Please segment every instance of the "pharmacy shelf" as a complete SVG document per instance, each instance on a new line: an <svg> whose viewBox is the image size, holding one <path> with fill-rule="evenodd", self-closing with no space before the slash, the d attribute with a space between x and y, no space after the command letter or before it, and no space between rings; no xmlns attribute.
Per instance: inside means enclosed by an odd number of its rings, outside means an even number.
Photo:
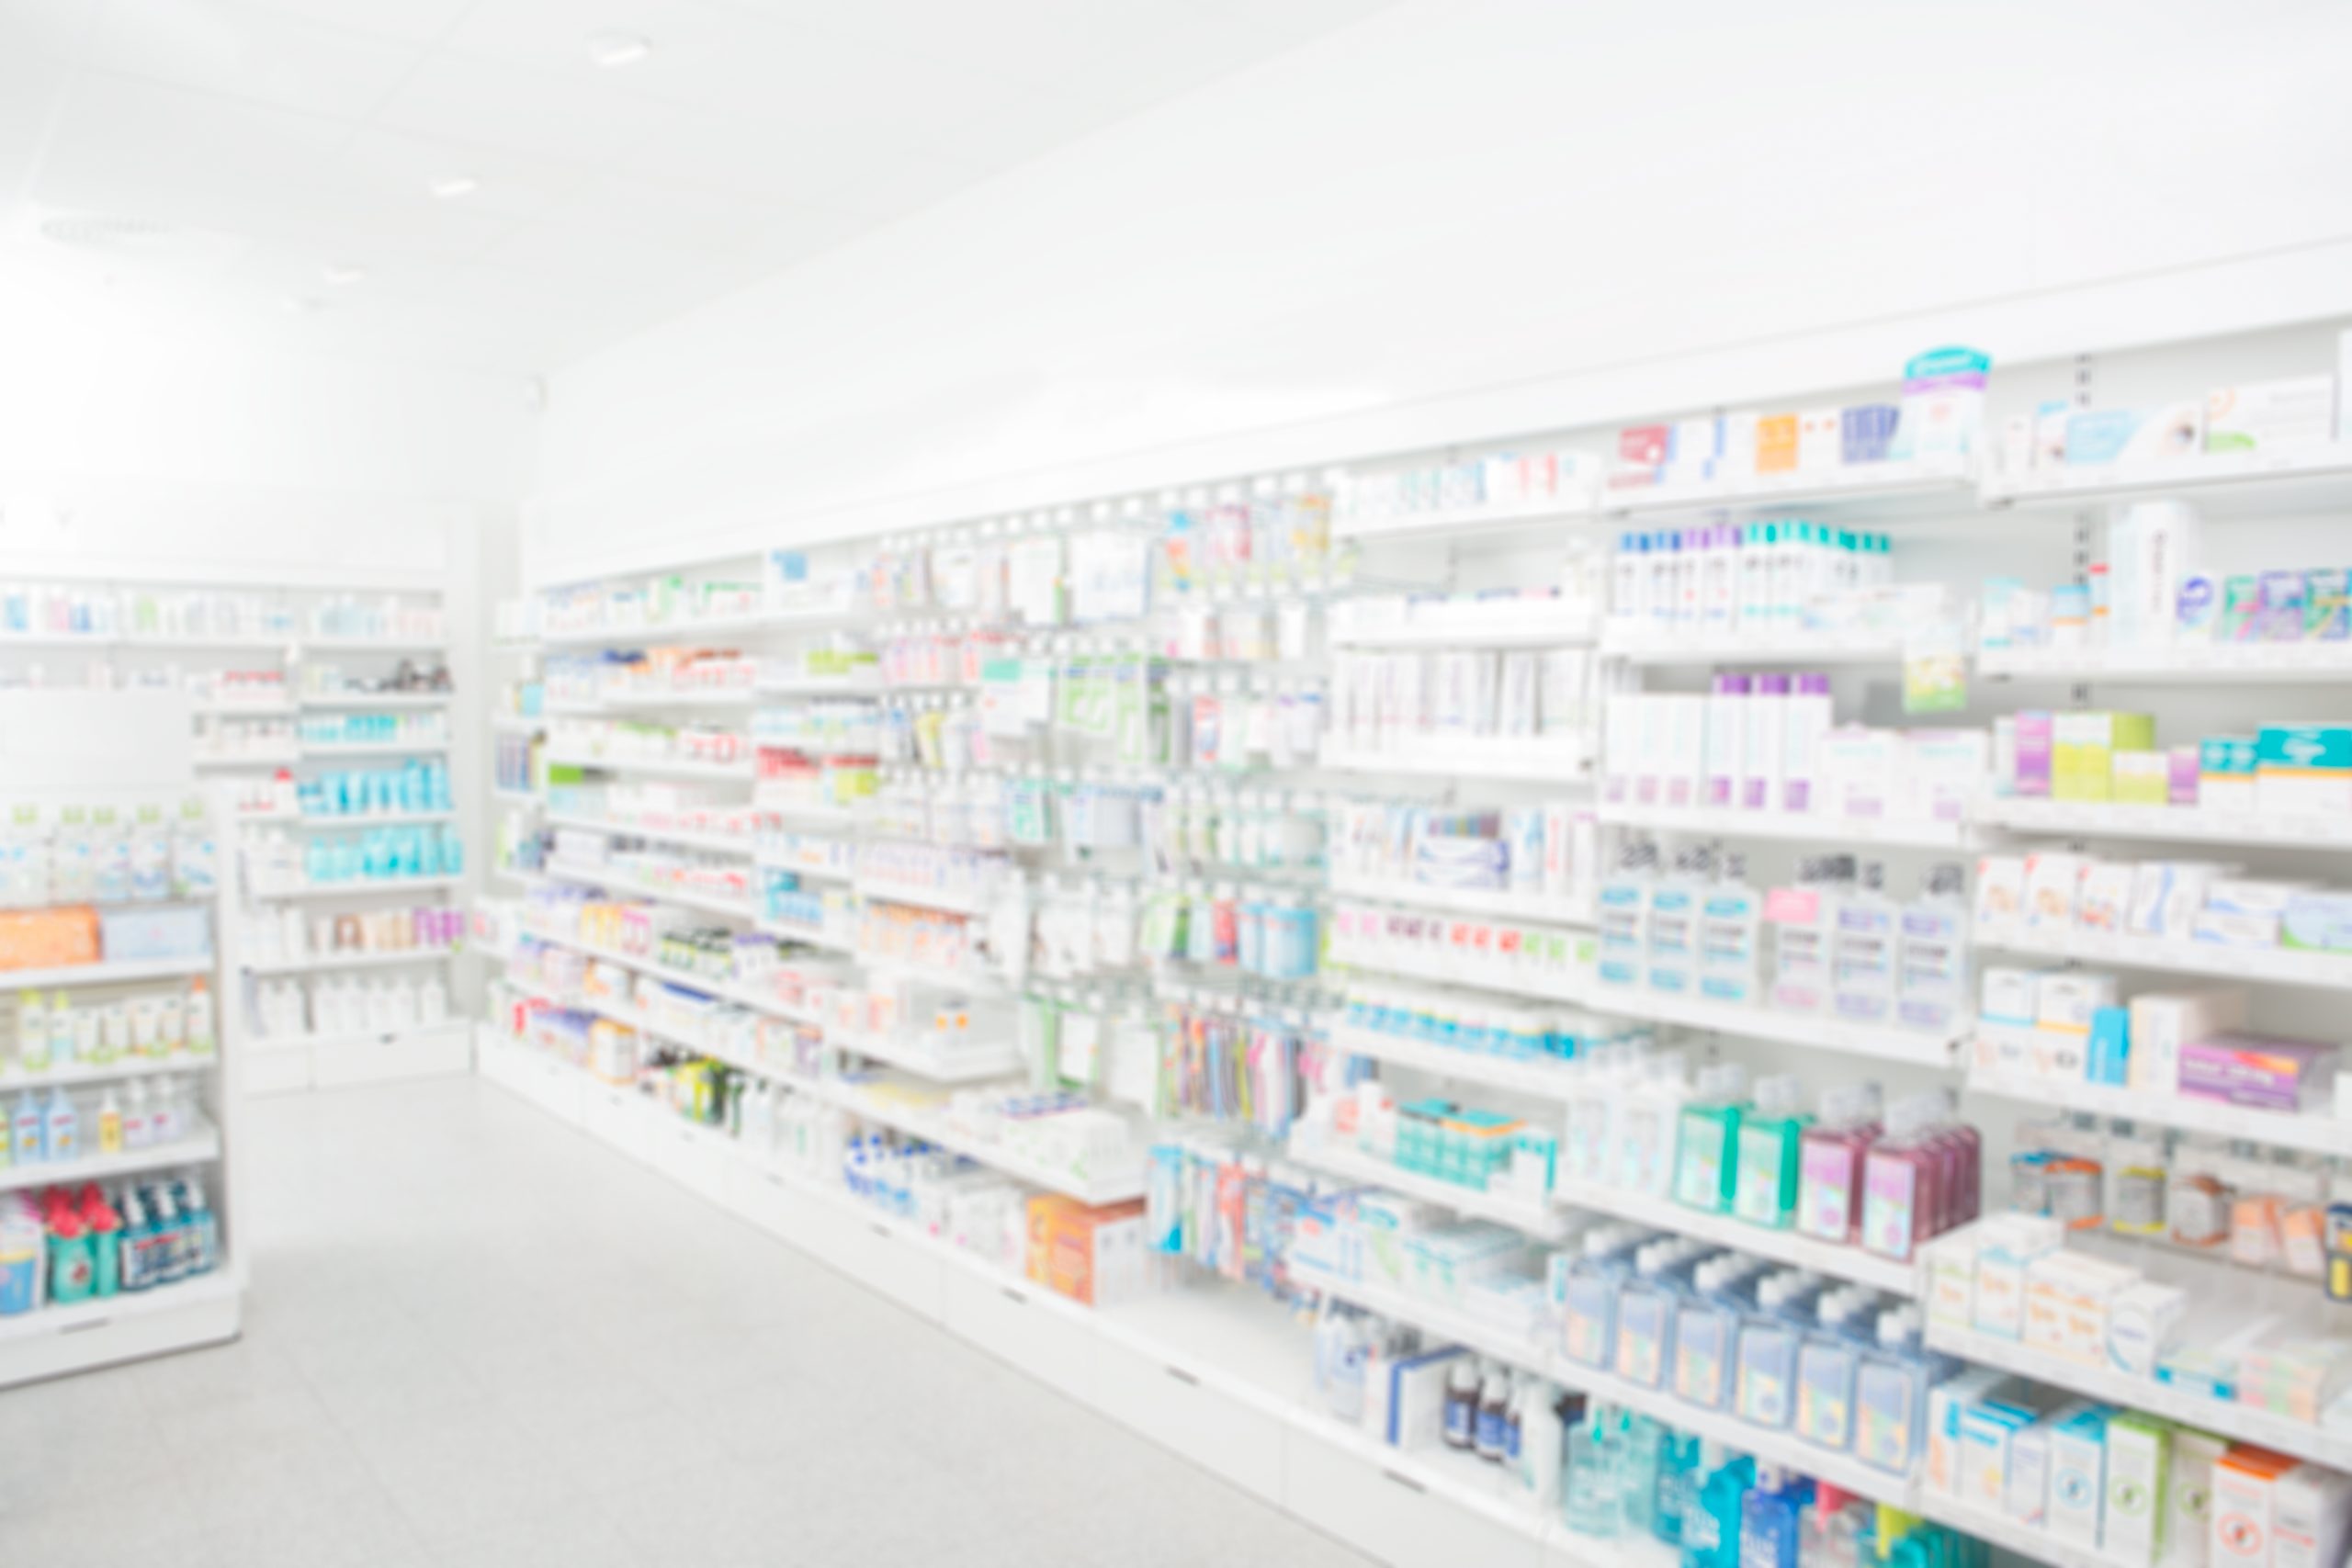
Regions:
<svg viewBox="0 0 2352 1568"><path fill-rule="evenodd" d="M819 1027L823 1019L813 1008L798 1007L740 983L721 981L662 964L647 957L525 924L520 934L529 939L608 963L665 984L725 1000L786 1021Z"/></svg>
<svg viewBox="0 0 2352 1568"><path fill-rule="evenodd" d="M1564 1213L1523 1195L1483 1190L1406 1169L1340 1143L1309 1144L1293 1137L1286 1156L1300 1165L1426 1201L1460 1214L1491 1220L1543 1239L1557 1240L1566 1235L1569 1224Z"/></svg>
<svg viewBox="0 0 2352 1568"><path fill-rule="evenodd" d="M1358 959L1335 951L1327 959L1325 967L1334 980L1384 981L1398 978L1580 1006L1595 1003L1595 987L1587 972L1549 974L1526 966L1509 964L1476 965L1446 955L1439 961L1393 954L1373 959Z"/></svg>
<svg viewBox="0 0 2352 1568"><path fill-rule="evenodd" d="M197 700L190 703L189 711L192 716L207 717L288 717L298 710L290 701L262 702L249 701L217 701Z"/></svg>
<svg viewBox="0 0 2352 1568"><path fill-rule="evenodd" d="M1733 1215L1702 1212L1667 1199L1593 1183L1564 1179L1555 1181L1554 1201L1570 1209L1607 1214L1660 1231L1677 1233L1818 1274L1864 1284L1889 1294L1906 1298L1918 1295L1918 1262L1886 1258L1855 1246L1826 1243L1791 1230L1758 1226Z"/></svg>
<svg viewBox="0 0 2352 1568"><path fill-rule="evenodd" d="M2140 681L2174 684L2352 683L2352 641L2283 644L2216 642L2154 648L2071 648L1981 649L1974 657L1977 674L1989 678L2079 682Z"/></svg>
<svg viewBox="0 0 2352 1568"><path fill-rule="evenodd" d="M1351 516L1343 512L1333 516L1333 538L1364 540L1422 537L1442 536L1455 538L1544 530L1551 527L1589 525L1596 520L1591 494L1569 494L1505 504L1486 504L1405 512L1382 515Z"/></svg>
<svg viewBox="0 0 2352 1568"><path fill-rule="evenodd" d="M1516 1057L1430 1043L1385 1032L1340 1023L1330 1030L1329 1041L1337 1051L1460 1081L1479 1083L1513 1092L1560 1101L1571 1096L1584 1080L1562 1061Z"/></svg>
<svg viewBox="0 0 2352 1568"><path fill-rule="evenodd" d="M1094 1207L1141 1199L1147 1182L1142 1169L1101 1179L1081 1179L989 1142L953 1131L940 1118L881 1095L868 1092L843 1079L790 1080L802 1091L873 1122L888 1126L994 1168L1030 1185L1066 1195Z"/></svg>
<svg viewBox="0 0 2352 1568"><path fill-rule="evenodd" d="M1589 787L1592 753L1588 746L1534 747L1521 741L1500 745L1471 737L1431 736L1419 739L1409 750L1365 750L1327 745L1317 764L1329 771L1379 774L1444 777L1468 782L1502 781L1549 784L1557 787Z"/></svg>
<svg viewBox="0 0 2352 1568"><path fill-rule="evenodd" d="M848 953L854 950L854 937L760 916L755 921L756 929L763 933L815 949Z"/></svg>
<svg viewBox="0 0 2352 1568"><path fill-rule="evenodd" d="M115 1154L86 1155L70 1160L17 1164L0 1168L0 1191L105 1180L145 1170L210 1163L220 1158L221 1143L218 1130L206 1123L188 1136L166 1144Z"/></svg>
<svg viewBox="0 0 2352 1568"><path fill-rule="evenodd" d="M1907 518L1972 513L1978 509L1975 477L1967 460L1956 457L1854 464L1816 471L1749 476L1734 481L1704 480L1607 490L1597 504L1602 517L1615 519L1768 513L1792 509L1807 514L1836 513L1864 516L1880 525Z"/></svg>
<svg viewBox="0 0 2352 1568"><path fill-rule="evenodd" d="M290 768L301 760L302 752L288 749L240 754L197 754L192 759L193 765L199 769Z"/></svg>
<svg viewBox="0 0 2352 1568"><path fill-rule="evenodd" d="M240 1273L225 1258L212 1269L196 1278L143 1291L84 1300L66 1306L46 1305L29 1313L0 1317L0 1347L46 1336L83 1334L119 1323L168 1314L208 1303L234 1304L242 1287ZM0 1387L15 1381L0 1374Z"/></svg>
<svg viewBox="0 0 2352 1568"><path fill-rule="evenodd" d="M628 874L605 868L570 866L550 860L539 874L547 878L572 885L622 892L746 921L755 919L755 911L750 896L736 897L631 876Z"/></svg>
<svg viewBox="0 0 2352 1568"><path fill-rule="evenodd" d="M119 639L120 646L133 649L207 651L245 651L281 654L299 649L303 640L298 634L289 632L277 635L220 635L141 633L126 635Z"/></svg>
<svg viewBox="0 0 2352 1568"><path fill-rule="evenodd" d="M1328 1271L1294 1262L1293 1280L1395 1321L1415 1325L1436 1342L1463 1345L1521 1370L1650 1416L1681 1430L1802 1474L1813 1476L1854 1494L1899 1507L1910 1507L1916 1488L1911 1481L1806 1442L1788 1429L1756 1427L1730 1413L1689 1404L1664 1390L1648 1387L1576 1362L1544 1346L1530 1342L1476 1316L1385 1284L1344 1279Z"/></svg>
<svg viewBox="0 0 2352 1568"><path fill-rule="evenodd" d="M2095 1549L2055 1540L2041 1528L2019 1521L2007 1514L1966 1506L1957 1499L1922 1486L1916 1508L1924 1517L1973 1536L2029 1562L2048 1565L2052 1568L2117 1568L2117 1561Z"/></svg>
<svg viewBox="0 0 2352 1568"><path fill-rule="evenodd" d="M982 893L936 887L879 876L859 875L853 882L853 889L861 898L901 904L973 917L987 916L1012 886Z"/></svg>
<svg viewBox="0 0 2352 1568"><path fill-rule="evenodd" d="M627 837L739 857L751 855L753 843L750 837L676 829L656 828L585 816L550 812L543 818L549 827L566 827L602 834Z"/></svg>
<svg viewBox="0 0 2352 1568"><path fill-rule="evenodd" d="M2145 1377L2086 1363L2024 1345L2018 1340L1929 1320L1925 1335L1928 1347L1981 1365L1995 1367L2057 1387L2173 1419L2204 1431L2342 1470L2352 1469L2352 1435L2195 1393Z"/></svg>
<svg viewBox="0 0 2352 1568"><path fill-rule="evenodd" d="M455 811L390 811L386 812L335 815L271 812L243 813L234 818L241 825L273 825L292 827L304 831L358 830L384 827L422 825L455 821L457 815Z"/></svg>
<svg viewBox="0 0 2352 1568"><path fill-rule="evenodd" d="M1834 817L1806 813L1712 807L1687 808L1640 804L1603 803L1595 809L1601 824L1669 833L1825 843L1869 844L1886 847L1959 851L1973 847L1976 838L1968 823L1906 818Z"/></svg>
<svg viewBox="0 0 2352 1568"><path fill-rule="evenodd" d="M1608 986L1596 983L1580 995L1584 1005L1602 1013L1751 1039L1784 1043L1872 1059L1940 1068L1951 1066L1955 1045L1972 1032L1973 1025L1946 1033L1849 1022L1823 1015L1794 1013L1664 994L1640 987Z"/></svg>
<svg viewBox="0 0 2352 1568"><path fill-rule="evenodd" d="M1979 921L1971 934L1976 946L1999 951L2114 964L2123 966L2335 990L2352 990L2352 954L2270 948L2238 947L2188 940L2140 937L2107 932L2007 927Z"/></svg>
<svg viewBox="0 0 2352 1568"><path fill-rule="evenodd" d="M464 1073L471 1068L473 1031L464 1020L447 1019L360 1032L253 1039L243 1044L243 1091L256 1096L412 1080Z"/></svg>
<svg viewBox="0 0 2352 1568"><path fill-rule="evenodd" d="M2193 498L2199 513L2211 517L2273 514L2301 510L2339 510L2352 502L2352 443L2322 443L2278 453L2202 453L2129 465L2064 467L2018 474L1988 472L1980 490L1984 506L1996 509L2070 510L2104 502L2173 495Z"/></svg>
<svg viewBox="0 0 2352 1568"><path fill-rule="evenodd" d="M1589 899L1560 899L1502 889L1447 887L1393 878L1372 877L1334 871L1328 879L1331 895L1450 912L1505 918L1571 926L1592 925L1595 910Z"/></svg>
<svg viewBox="0 0 2352 1568"><path fill-rule="evenodd" d="M17 990L122 985L211 974L215 961L210 953L154 959L126 960L40 968L0 969L0 995ZM107 909L142 906L102 906Z"/></svg>
<svg viewBox="0 0 2352 1568"><path fill-rule="evenodd" d="M538 792L528 790L516 790L494 787L492 792L493 801L502 806L514 808L537 809L544 804Z"/></svg>
<svg viewBox="0 0 2352 1568"><path fill-rule="evenodd" d="M854 680L839 677L779 677L762 679L754 689L756 698L785 697L875 697L882 694L883 688L876 680Z"/></svg>
<svg viewBox="0 0 2352 1568"><path fill-rule="evenodd" d="M452 947L379 952L362 952L307 956L291 960L249 962L243 965L246 973L257 976L275 976L415 965L435 963L458 957L462 949Z"/></svg>
<svg viewBox="0 0 2352 1568"><path fill-rule="evenodd" d="M744 709L756 704L757 693L751 687L710 689L684 689L668 692L606 693L594 699L546 699L544 712L551 716L581 716L673 709Z"/></svg>
<svg viewBox="0 0 2352 1568"><path fill-rule="evenodd" d="M828 825L849 826L856 820L856 813L852 807L830 803L785 800L772 795L763 795L756 786L752 805L757 812L793 821Z"/></svg>
<svg viewBox="0 0 2352 1568"><path fill-rule="evenodd" d="M1596 622L1589 616L1556 617L1526 625L1503 613L1514 601L1499 598L1491 602L1492 615L1484 621L1427 623L1410 618L1388 624L1359 624L1333 627L1329 638L1332 646L1395 649L1504 649L1561 648L1589 644L1596 638Z"/></svg>
<svg viewBox="0 0 2352 1568"><path fill-rule="evenodd" d="M1806 668L1826 664L1898 664L1905 653L1900 639L1890 636L1847 636L1788 634L1728 635L1705 629L1683 630L1680 635L1615 623L1604 630L1599 644L1601 655L1638 665L1698 667L1764 665Z"/></svg>
<svg viewBox="0 0 2352 1568"><path fill-rule="evenodd" d="M735 615L708 616L627 626L543 630L537 640L545 647L603 647L672 644L763 632L775 624L768 612L752 612Z"/></svg>
<svg viewBox="0 0 2352 1568"><path fill-rule="evenodd" d="M299 698L299 706L307 709L330 710L401 710L441 708L453 702L453 693L447 692L368 694L360 693L305 694Z"/></svg>
<svg viewBox="0 0 2352 1568"><path fill-rule="evenodd" d="M367 742L305 742L300 746L304 759L416 756L442 753L450 750L451 742L447 737L413 741Z"/></svg>
<svg viewBox="0 0 2352 1568"><path fill-rule="evenodd" d="M2173 1093L1998 1071L1980 1066L1972 1068L1964 1083L1967 1091L2023 1104L2129 1121L2143 1126L2161 1126L2341 1157L2352 1157L2352 1121L2322 1113L2306 1114L2269 1111Z"/></svg>
<svg viewBox="0 0 2352 1568"><path fill-rule="evenodd" d="M535 736L543 732L548 725L543 717L499 714L492 714L488 718L489 727L494 733Z"/></svg>
<svg viewBox="0 0 2352 1568"><path fill-rule="evenodd" d="M464 878L454 874L357 879L344 882L300 885L289 887L255 887L250 896L257 902L305 899L324 899L371 897L458 886Z"/></svg>
<svg viewBox="0 0 2352 1568"><path fill-rule="evenodd" d="M371 652L440 653L447 648L449 638L444 634L410 636L394 634L379 637L333 637L309 636L299 640L304 651L330 655L339 652Z"/></svg>
<svg viewBox="0 0 2352 1568"><path fill-rule="evenodd" d="M60 649L104 649L119 646L122 640L118 635L63 632L0 632L0 652L11 649L41 650Z"/></svg>
<svg viewBox="0 0 2352 1568"><path fill-rule="evenodd" d="M825 1040L830 1046L942 1083L963 1084L1004 1077L1020 1070L1023 1063L1017 1047L1009 1043L996 1048L962 1053L954 1060L945 1059L937 1052L919 1048L904 1043L866 1035L838 1035L828 1030Z"/></svg>
<svg viewBox="0 0 2352 1568"><path fill-rule="evenodd" d="M573 767L602 772L633 773L646 776L750 783L754 778L752 763L718 763L664 758L600 757L548 751L543 757L548 767Z"/></svg>
<svg viewBox="0 0 2352 1568"><path fill-rule="evenodd" d="M0 1093L58 1084L70 1089L85 1085L212 1070L221 1060L217 1051L199 1053L184 1050L162 1056L125 1055L106 1062L53 1063L46 1068L28 1071L17 1059L0 1066Z"/></svg>
<svg viewBox="0 0 2352 1568"><path fill-rule="evenodd" d="M2231 813L2198 807L2035 799L1995 798L1977 801L1972 815L1977 824L2020 833L2093 839L2108 838L2277 847L2318 852L2352 852L2352 818L2333 818L2289 814Z"/></svg>
<svg viewBox="0 0 2352 1568"><path fill-rule="evenodd" d="M752 857L754 864L763 869L785 872L805 881L832 882L849 882L854 879L854 872L847 868L805 864L779 853L766 851L755 851Z"/></svg>
<svg viewBox="0 0 2352 1568"><path fill-rule="evenodd" d="M996 973L968 971L958 973L939 966L921 964L909 960L860 952L853 946L850 955L870 982L913 985L980 996L1003 996L1015 989L1013 980Z"/></svg>

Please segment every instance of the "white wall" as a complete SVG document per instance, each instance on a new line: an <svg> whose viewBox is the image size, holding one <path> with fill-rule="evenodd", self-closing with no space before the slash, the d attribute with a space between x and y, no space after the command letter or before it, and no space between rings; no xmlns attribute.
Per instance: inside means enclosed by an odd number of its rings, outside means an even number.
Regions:
<svg viewBox="0 0 2352 1568"><path fill-rule="evenodd" d="M2352 186L2331 163L2352 140L2336 64L2352 50L2352 9L2322 4L2084 3L1557 5L1555 0L1409 0L1388 13L1183 97L557 375L527 546L533 577L573 575L792 537L978 513L1001 505L1890 378L1908 353L1956 340L2019 360L2352 311Z"/></svg>

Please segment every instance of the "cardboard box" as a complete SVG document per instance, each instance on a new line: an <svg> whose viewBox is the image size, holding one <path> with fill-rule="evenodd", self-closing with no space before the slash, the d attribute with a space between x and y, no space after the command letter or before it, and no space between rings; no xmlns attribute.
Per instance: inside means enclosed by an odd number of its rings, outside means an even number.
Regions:
<svg viewBox="0 0 2352 1568"><path fill-rule="evenodd" d="M2075 902L2081 881L2094 863L2089 856L2064 852L2029 853L2025 862L2025 925L2028 930L2056 932L2071 929L2075 921Z"/></svg>
<svg viewBox="0 0 2352 1568"><path fill-rule="evenodd" d="M2075 1410L2052 1426L2049 1450L2050 1481L2045 1529L2054 1540L2083 1548L2096 1548L2099 1543L2105 1489L2105 1431L2111 1411L2106 1406L2087 1406Z"/></svg>
<svg viewBox="0 0 2352 1568"><path fill-rule="evenodd" d="M1138 1201L1097 1209L1059 1194L1033 1195L1028 1203L1028 1240L1023 1269L1029 1279L1075 1301L1092 1305L1117 1305L1141 1293L1144 1286L1144 1204Z"/></svg>
<svg viewBox="0 0 2352 1568"><path fill-rule="evenodd" d="M2298 1464L2293 1458L2242 1444L2230 1447L2213 1467L2209 1562L2214 1568L2273 1568L2272 1548L2278 1485Z"/></svg>
<svg viewBox="0 0 2352 1568"><path fill-rule="evenodd" d="M2205 449L2208 453L2275 452L2325 443L2332 438L2335 424L2335 379L2330 375L2317 375L2212 389L2206 397Z"/></svg>
<svg viewBox="0 0 2352 1568"><path fill-rule="evenodd" d="M2121 1568L2154 1568L2163 1551L2168 1506L2169 1456L2172 1424L2144 1412L2126 1411L2109 1420L2106 1430L2106 1499L2101 1545L2104 1554Z"/></svg>
<svg viewBox="0 0 2352 1568"><path fill-rule="evenodd" d="M2247 995L2242 988L2223 987L2199 990L2143 994L2130 1002L2130 1083L2134 1089L2168 1093L2178 1089L2180 1052L2187 1043L2244 1026Z"/></svg>
<svg viewBox="0 0 2352 1568"><path fill-rule="evenodd" d="M2352 725L2341 724L2263 725L2256 739L2256 801L2259 811L2336 815L2352 812Z"/></svg>
<svg viewBox="0 0 2352 1568"><path fill-rule="evenodd" d="M2301 1464L2280 1479L2272 1488L2272 1568L2340 1568L2352 1548L2352 1478L2316 1465Z"/></svg>

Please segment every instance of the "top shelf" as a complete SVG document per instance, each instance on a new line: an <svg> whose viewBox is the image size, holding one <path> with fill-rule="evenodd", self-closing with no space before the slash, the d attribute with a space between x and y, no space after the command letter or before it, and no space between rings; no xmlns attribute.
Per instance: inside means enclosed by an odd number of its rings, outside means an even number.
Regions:
<svg viewBox="0 0 2352 1568"><path fill-rule="evenodd" d="M810 604L765 609L742 615L707 617L628 626L612 626L542 632L537 642L546 647L613 647L690 641L797 629L810 629L851 624L865 617L865 610L852 605Z"/></svg>
<svg viewBox="0 0 2352 1568"><path fill-rule="evenodd" d="M2352 503L2352 444L2326 443L2279 453L2196 454L2174 459L2127 466L2088 467L2013 475L1987 473L1982 486L1983 504L1993 509L2069 510L2086 505L2172 495L2192 498L2201 513L2218 516L2249 516L2338 507Z"/></svg>
<svg viewBox="0 0 2352 1568"><path fill-rule="evenodd" d="M1736 481L1669 484L1607 491L1599 499L1598 514L1608 519L1652 519L1730 514L1754 515L1797 511L1811 514L1865 513L1881 521L1944 515L1973 510L1977 504L1973 470L1964 458L1859 464L1830 470L1748 477Z"/></svg>

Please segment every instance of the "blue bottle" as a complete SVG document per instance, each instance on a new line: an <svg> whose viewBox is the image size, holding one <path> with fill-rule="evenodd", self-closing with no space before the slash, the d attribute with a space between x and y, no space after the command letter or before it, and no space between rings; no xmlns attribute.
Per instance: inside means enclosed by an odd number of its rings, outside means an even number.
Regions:
<svg viewBox="0 0 2352 1568"><path fill-rule="evenodd" d="M1755 1483L1755 1460L1744 1455L1726 1460L1722 1446L1709 1441L1702 1460L1706 1477L1690 1496L1684 1514L1681 1545L1681 1568L1739 1568L1740 1536L1746 1495Z"/></svg>
<svg viewBox="0 0 2352 1568"><path fill-rule="evenodd" d="M1612 1363L1616 1323L1615 1311L1619 1292L1633 1270L1633 1256L1643 1235L1632 1227L1610 1225L1586 1235L1581 1257L1565 1265L1565 1275L1559 1294L1564 1353L1571 1359L1596 1369L1608 1369Z"/></svg>
<svg viewBox="0 0 2352 1568"><path fill-rule="evenodd" d="M1798 1352L1808 1333L1817 1325L1815 1307L1826 1288L1822 1280L1794 1269L1770 1275L1758 1288L1758 1310L1740 1325L1736 1368L1734 1407L1743 1419L1766 1427L1785 1428L1792 1422Z"/></svg>
<svg viewBox="0 0 2352 1568"><path fill-rule="evenodd" d="M1816 1325L1798 1350L1793 1429L1806 1440L1832 1452L1849 1450L1853 1441L1855 1380L1862 1354L1875 1346L1878 1308L1874 1293L1860 1286L1826 1294L1818 1304Z"/></svg>
<svg viewBox="0 0 2352 1568"><path fill-rule="evenodd" d="M1791 1477L1775 1466L1759 1466L1755 1487L1744 1497L1737 1563L1738 1568L1798 1568L1804 1513L1813 1493L1809 1482Z"/></svg>
<svg viewBox="0 0 2352 1568"><path fill-rule="evenodd" d="M1623 1283L1617 1300L1613 1368L1621 1377L1649 1389L1665 1386L1679 1306L1690 1293L1690 1279L1710 1250L1705 1244L1688 1238L1667 1238L1645 1245L1636 1252L1633 1276Z"/></svg>
<svg viewBox="0 0 2352 1568"><path fill-rule="evenodd" d="M1883 1314L1878 1321L1878 1345L1861 1357L1856 1371L1854 1452L1864 1462L1894 1474L1909 1473L1924 1451L1928 1394L1933 1384L1949 1372L1951 1364L1922 1350L1919 1316L1916 1309L1905 1308Z"/></svg>

